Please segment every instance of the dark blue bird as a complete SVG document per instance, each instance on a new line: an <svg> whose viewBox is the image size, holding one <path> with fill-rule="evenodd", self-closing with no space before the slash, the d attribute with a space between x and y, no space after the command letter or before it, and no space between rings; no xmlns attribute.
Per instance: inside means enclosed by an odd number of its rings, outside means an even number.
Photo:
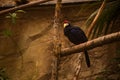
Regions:
<svg viewBox="0 0 120 80"><path fill-rule="evenodd" d="M83 31L83 30L76 26L71 25L66 19L64 22L64 34L73 44L77 45L81 43L87 42L88 40L84 32ZM87 50L84 49L85 57L87 66L90 67L90 61L89 56Z"/></svg>

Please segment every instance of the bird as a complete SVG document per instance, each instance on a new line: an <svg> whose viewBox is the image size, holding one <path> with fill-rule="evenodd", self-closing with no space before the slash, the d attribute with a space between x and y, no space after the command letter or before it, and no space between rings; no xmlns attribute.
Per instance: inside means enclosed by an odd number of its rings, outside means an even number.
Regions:
<svg viewBox="0 0 120 80"><path fill-rule="evenodd" d="M29 1L27 0L18 0L20 1L16 0L15 3L16 1L16 5L20 5L29 3Z"/></svg>
<svg viewBox="0 0 120 80"><path fill-rule="evenodd" d="M76 45L79 45L80 44L88 41L88 38L86 36L84 32L80 27L72 25L68 20L64 20L63 23L64 31L64 35L67 37L69 41ZM87 67L90 67L90 59L88 53L86 49L84 49L84 52L86 61Z"/></svg>

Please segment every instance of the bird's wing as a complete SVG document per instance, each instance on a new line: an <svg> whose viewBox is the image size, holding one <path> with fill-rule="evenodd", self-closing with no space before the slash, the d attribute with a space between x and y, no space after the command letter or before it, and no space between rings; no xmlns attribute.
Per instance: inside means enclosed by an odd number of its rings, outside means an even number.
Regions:
<svg viewBox="0 0 120 80"><path fill-rule="evenodd" d="M82 29L81 29L78 27L72 27L70 31L72 35L73 37L74 35L74 39L75 38L79 41L80 41L82 42L80 43L85 42L88 40L85 34Z"/></svg>

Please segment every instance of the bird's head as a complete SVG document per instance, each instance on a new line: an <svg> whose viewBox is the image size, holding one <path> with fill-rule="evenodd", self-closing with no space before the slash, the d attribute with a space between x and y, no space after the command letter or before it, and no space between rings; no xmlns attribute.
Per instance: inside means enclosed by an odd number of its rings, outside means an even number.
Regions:
<svg viewBox="0 0 120 80"><path fill-rule="evenodd" d="M64 20L63 24L64 28L69 25L69 21L68 20Z"/></svg>

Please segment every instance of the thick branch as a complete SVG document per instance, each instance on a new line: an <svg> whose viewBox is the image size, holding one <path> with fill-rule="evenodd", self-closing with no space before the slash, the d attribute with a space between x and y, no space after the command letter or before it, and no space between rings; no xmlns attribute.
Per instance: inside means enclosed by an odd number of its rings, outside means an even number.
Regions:
<svg viewBox="0 0 120 80"><path fill-rule="evenodd" d="M17 10L23 8L32 6L37 4L41 4L49 1L53 1L51 0L41 0L37 1L34 1L27 4L19 5L21 6L16 6L12 8L7 9L0 11L0 14L3 14L8 12Z"/></svg>
<svg viewBox="0 0 120 80"><path fill-rule="evenodd" d="M80 52L81 52L85 49L89 50L94 48L100 46L110 43L117 41L120 41L120 31L115 33L114 33L104 36L91 40L87 42L83 43L79 45L74 46L70 48L66 48L61 51L61 57L73 54Z"/></svg>
<svg viewBox="0 0 120 80"><path fill-rule="evenodd" d="M51 80L58 80L59 73L58 75L59 72L58 71L59 64L60 62L59 63L60 59L60 55L56 53L60 53L61 52L60 39L60 35L59 31L60 27L60 23L61 11L61 4L62 0L57 0L56 6L55 9L55 17L53 26L54 30L53 28L54 32L54 38L53 36L54 42L54 51L53 51L55 56L54 57L53 66L52 73Z"/></svg>

